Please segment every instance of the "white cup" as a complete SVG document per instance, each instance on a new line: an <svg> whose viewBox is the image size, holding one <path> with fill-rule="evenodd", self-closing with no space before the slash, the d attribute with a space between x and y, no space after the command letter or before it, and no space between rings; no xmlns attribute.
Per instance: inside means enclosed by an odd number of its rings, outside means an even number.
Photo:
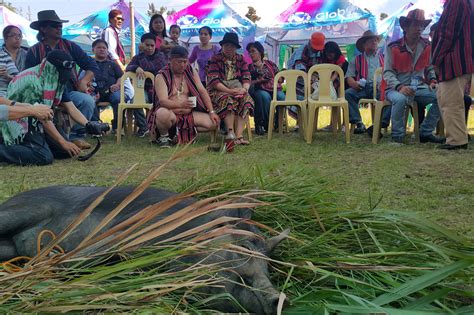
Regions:
<svg viewBox="0 0 474 315"><path fill-rule="evenodd" d="M196 96L192 96L187 98L189 99L189 100L193 102L193 107L196 107L197 105L197 98Z"/></svg>
<svg viewBox="0 0 474 315"><path fill-rule="evenodd" d="M361 87L365 87L366 83L366 79L362 78L359 80L359 84Z"/></svg>

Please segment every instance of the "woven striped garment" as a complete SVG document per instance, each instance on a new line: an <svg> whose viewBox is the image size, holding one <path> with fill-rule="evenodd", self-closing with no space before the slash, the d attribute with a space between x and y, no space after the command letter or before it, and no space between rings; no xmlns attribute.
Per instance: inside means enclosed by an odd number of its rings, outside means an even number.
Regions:
<svg viewBox="0 0 474 315"><path fill-rule="evenodd" d="M64 85L58 83L58 72L55 66L43 59L41 64L25 70L17 75L9 84L7 98L21 103L38 104L43 104L51 107L59 104L64 90ZM33 116L31 119L31 125L28 124L28 117L16 120L12 120L5 122L0 122L0 128L5 145L17 144L22 142L29 129L39 130L38 121Z"/></svg>

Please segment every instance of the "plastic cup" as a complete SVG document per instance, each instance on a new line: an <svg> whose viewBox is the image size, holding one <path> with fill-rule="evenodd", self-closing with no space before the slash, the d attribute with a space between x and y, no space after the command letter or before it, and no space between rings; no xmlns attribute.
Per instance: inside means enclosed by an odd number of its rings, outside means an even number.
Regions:
<svg viewBox="0 0 474 315"><path fill-rule="evenodd" d="M362 87L365 87L366 83L366 79L361 78L359 81L359 85Z"/></svg>
<svg viewBox="0 0 474 315"><path fill-rule="evenodd" d="M189 100L193 102L193 107L196 107L197 105L197 97L193 96L192 97L188 97Z"/></svg>
<svg viewBox="0 0 474 315"><path fill-rule="evenodd" d="M224 142L225 144L226 152L230 153L234 151L235 143L235 139L229 138L227 140L226 138Z"/></svg>

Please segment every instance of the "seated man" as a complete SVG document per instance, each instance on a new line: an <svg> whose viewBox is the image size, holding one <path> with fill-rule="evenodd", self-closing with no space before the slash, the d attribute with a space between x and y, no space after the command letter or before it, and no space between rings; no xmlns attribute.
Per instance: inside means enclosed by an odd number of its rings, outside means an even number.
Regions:
<svg viewBox="0 0 474 315"><path fill-rule="evenodd" d="M360 134L365 132L365 125L363 124L359 109L359 100L363 98L371 98L375 97L379 100L380 90L374 97L373 92L373 86L379 82L373 82L374 73L376 69L383 66L384 59L382 54L378 50L378 44L381 38L381 37L371 31L366 31L361 38L358 39L356 43L357 48L362 54L355 57L355 59L350 62L346 76L347 83L349 87L344 93L349 105L349 119L351 124L356 124L356 127L354 131L355 134Z"/></svg>
<svg viewBox="0 0 474 315"><path fill-rule="evenodd" d="M428 104L432 104L427 116L420 125L420 142L426 142L441 143L445 140L434 136L433 132L436 127L439 120L440 116L436 95L434 91L437 83L434 69L430 62L431 45L428 40L421 37L422 32L429 24L432 20L425 20L424 15L424 11L419 9L414 9L408 13L407 17L400 17L400 25L404 32L404 37L389 44L385 54L385 60L383 76L387 84L386 98L392 103L392 142L402 144L404 140L406 124L405 119L405 114L408 104L414 100L420 106L426 107ZM429 86L424 82L430 82Z"/></svg>
<svg viewBox="0 0 474 315"><path fill-rule="evenodd" d="M67 136L59 131L51 120L44 119L43 115L24 118L14 121L0 123L3 144L0 151L1 161L19 165L41 165L52 164L53 158L62 158L79 155L81 149L73 143L68 141ZM75 65L70 55L60 50L52 50L39 65L18 74L11 82L8 89L8 98L19 102L33 104L44 104L53 109L59 108L63 92L67 83L74 75L73 69ZM100 134L100 128L97 122L89 122L77 109L72 102L66 102L61 106L70 116L76 122L89 133ZM44 134L45 130L48 137Z"/></svg>
<svg viewBox="0 0 474 315"><path fill-rule="evenodd" d="M117 127L117 117L118 105L120 101L120 85L123 72L118 64L114 61L108 59L108 45L106 41L102 39L97 39L92 44L92 48L95 55L96 62L100 70L95 78L96 87L94 92L98 94L97 99L98 102L110 102L113 110L112 130L115 131ZM145 136L147 132L146 124L142 110L134 110L135 118L139 127L138 134L141 137ZM130 101L133 97L133 91L130 90L129 85L125 85L124 91L125 97L125 102ZM97 108L92 120L99 120L99 112Z"/></svg>
<svg viewBox="0 0 474 315"><path fill-rule="evenodd" d="M219 117L214 110L209 96L201 81L197 72L193 70L188 61L188 52L184 47L176 46L170 50L170 63L158 75L155 81L156 101L149 117L149 129L152 136L156 138L156 143L161 147L165 148L170 147L173 143L171 138L172 133L176 134L179 143L186 143L194 140L197 135L197 131L207 131L216 129L220 122ZM190 97L194 97L193 101Z"/></svg>
<svg viewBox="0 0 474 315"><path fill-rule="evenodd" d="M39 42L29 49L26 57L25 68L30 68L41 64L47 53L53 50L62 50L72 56L73 60L85 73L84 77L79 81L76 72L66 85L66 90L63 94L63 102L72 102L88 121L91 119L95 108L95 100L87 93L89 85L98 69L96 62L83 51L77 44L62 38L62 29L63 23L68 22L59 18L54 10L45 10L38 12L38 20L31 23L30 27L38 32L37 37ZM82 149L87 149L92 146L84 140L85 134L84 128L80 126L74 126L71 131L70 140Z"/></svg>

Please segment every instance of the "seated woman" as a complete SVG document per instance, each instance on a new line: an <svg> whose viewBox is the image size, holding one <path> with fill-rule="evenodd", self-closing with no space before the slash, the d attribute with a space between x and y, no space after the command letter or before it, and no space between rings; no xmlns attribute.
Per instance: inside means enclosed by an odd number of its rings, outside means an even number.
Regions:
<svg viewBox="0 0 474 315"><path fill-rule="evenodd" d="M340 48L337 43L332 41L327 41L324 47L323 59L323 63L325 63L337 65L343 69L344 75L347 71L349 63L348 62L342 53ZM337 73L333 73L331 79L337 92L340 84L339 79Z"/></svg>
<svg viewBox="0 0 474 315"><path fill-rule="evenodd" d="M248 93L251 80L251 76L246 63L242 55L236 53L237 49L241 48L236 33L226 33L223 38L219 43L222 48L221 52L213 56L210 60L208 65L207 80L208 85L207 88L215 110L221 119L223 119L227 129L227 137L236 139L235 144L249 145L248 140L244 139L242 135L246 119L248 114L253 114L254 103L252 98Z"/></svg>
<svg viewBox="0 0 474 315"><path fill-rule="evenodd" d="M255 133L262 136L267 130L269 122L269 118L270 104L273 97L274 76L279 72L278 66L270 60L264 59L264 49L261 43L257 42L253 42L248 44L246 48L253 62L248 66L252 77L252 83L249 92L255 103L255 114L254 118L255 122ZM285 97L280 84L279 83L277 93L277 99L282 101Z"/></svg>
<svg viewBox="0 0 474 315"><path fill-rule="evenodd" d="M144 72L150 72L156 76L161 69L165 67L168 63L168 59L166 55L162 52L157 49L155 43L156 39L154 35L150 33L146 33L142 35L141 40L142 51L138 55L134 56L126 68L126 71L136 72L138 79L144 79ZM152 102L153 98L154 91L153 82L149 82L148 79L145 83L145 89L147 98L149 102Z"/></svg>

